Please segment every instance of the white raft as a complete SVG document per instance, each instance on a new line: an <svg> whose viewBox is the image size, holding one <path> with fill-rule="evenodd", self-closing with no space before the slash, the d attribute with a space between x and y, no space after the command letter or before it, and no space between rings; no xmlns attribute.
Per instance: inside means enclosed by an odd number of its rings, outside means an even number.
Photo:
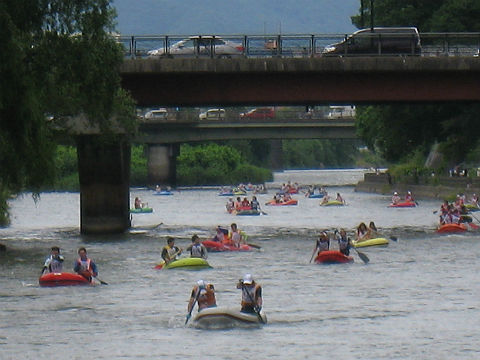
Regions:
<svg viewBox="0 0 480 360"><path fill-rule="evenodd" d="M264 313L260 312L260 314L252 313L244 313L237 309L233 309L217 307L202 309L193 319L194 326L198 328L215 329L241 327L259 327L267 323L267 319Z"/></svg>

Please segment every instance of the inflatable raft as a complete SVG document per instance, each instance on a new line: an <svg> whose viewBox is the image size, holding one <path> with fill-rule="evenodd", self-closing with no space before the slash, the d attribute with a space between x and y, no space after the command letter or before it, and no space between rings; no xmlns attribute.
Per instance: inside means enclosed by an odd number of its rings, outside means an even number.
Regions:
<svg viewBox="0 0 480 360"><path fill-rule="evenodd" d="M232 213L238 216L256 216L261 214L260 211L251 209L247 209L245 210L236 210L232 211Z"/></svg>
<svg viewBox="0 0 480 360"><path fill-rule="evenodd" d="M407 202L403 202L395 204L391 204L387 207L398 208L415 207L416 207L416 203L412 201L405 201Z"/></svg>
<svg viewBox="0 0 480 360"><path fill-rule="evenodd" d="M440 225L436 232L439 233L460 233L464 232L468 230L466 226L463 224L459 224L451 223L453 224L448 224Z"/></svg>
<svg viewBox="0 0 480 360"><path fill-rule="evenodd" d="M165 262L163 261L155 266L155 269L171 269L178 268L197 269L212 268L209 264L206 259L200 258L196 258L188 257L186 258L182 258L171 262L165 265Z"/></svg>
<svg viewBox="0 0 480 360"><path fill-rule="evenodd" d="M332 264L345 263L349 263L354 261L353 257L344 255L344 254L339 251L335 250L329 250L327 251L323 251L319 253L315 259L315 263L320 264Z"/></svg>
<svg viewBox="0 0 480 360"><path fill-rule="evenodd" d="M169 191L157 191L159 192L154 192L154 195L165 196L173 195L173 192Z"/></svg>
<svg viewBox="0 0 480 360"><path fill-rule="evenodd" d="M473 212L480 211L480 209L477 205L471 204L466 204L464 205L466 209L467 210L470 212Z"/></svg>
<svg viewBox="0 0 480 360"><path fill-rule="evenodd" d="M344 203L340 201L335 200L331 200L324 203L320 203L321 206L344 206Z"/></svg>
<svg viewBox="0 0 480 360"><path fill-rule="evenodd" d="M267 318L265 314L261 312L259 314L255 313L244 313L236 309L223 308L217 307L202 309L193 319L193 324L195 327L209 329L216 329L240 327L244 327L248 328L253 327L259 327L267 323Z"/></svg>
<svg viewBox="0 0 480 360"><path fill-rule="evenodd" d="M265 204L265 205L274 206L282 206L297 205L298 203L298 201L294 199L290 199L290 200L283 202L278 202L278 203L273 200L270 201Z"/></svg>
<svg viewBox="0 0 480 360"><path fill-rule="evenodd" d="M320 193L318 194L312 194L308 195L308 198L323 198L324 196L325 195Z"/></svg>
<svg viewBox="0 0 480 360"><path fill-rule="evenodd" d="M153 212L153 208L148 207L145 207L141 208L134 208L130 209L130 213L151 213Z"/></svg>
<svg viewBox="0 0 480 360"><path fill-rule="evenodd" d="M253 247L246 244L243 244L239 247L237 247L223 243L211 240L206 240L201 243L207 248L208 252L214 252L235 251L250 251L254 249Z"/></svg>
<svg viewBox="0 0 480 360"><path fill-rule="evenodd" d="M387 245L389 244L389 240L385 238L372 238L374 239L369 239L361 241L359 241L353 240L352 243L355 248L373 246Z"/></svg>
<svg viewBox="0 0 480 360"><path fill-rule="evenodd" d="M62 272L63 273L48 273L40 276L39 281L39 285L43 287L69 286L86 285L95 285L84 277L78 274Z"/></svg>

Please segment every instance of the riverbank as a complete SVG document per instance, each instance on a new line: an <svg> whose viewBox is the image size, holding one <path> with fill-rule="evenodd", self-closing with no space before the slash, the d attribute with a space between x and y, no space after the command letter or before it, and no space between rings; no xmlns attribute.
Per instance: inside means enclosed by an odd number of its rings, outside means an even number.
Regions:
<svg viewBox="0 0 480 360"><path fill-rule="evenodd" d="M429 178L423 177L413 178L409 179L405 182L397 182L387 173L366 173L363 180L358 182L355 188L355 192L364 192L388 195L396 191L403 194L410 190L414 194L415 198L434 199L452 199L458 194L462 193L469 197L476 193L480 193L480 178L460 177L447 177L437 176Z"/></svg>

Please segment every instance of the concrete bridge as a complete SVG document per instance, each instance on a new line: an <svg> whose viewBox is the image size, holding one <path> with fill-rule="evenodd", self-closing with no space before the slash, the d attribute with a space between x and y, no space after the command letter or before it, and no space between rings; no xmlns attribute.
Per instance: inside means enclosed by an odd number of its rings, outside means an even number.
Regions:
<svg viewBox="0 0 480 360"><path fill-rule="evenodd" d="M463 102L480 101L480 57L437 57L399 56L381 57L370 57L276 58L245 58L223 59L206 58L152 59L126 59L121 69L122 86L129 91L140 106L194 106L273 105L313 105L339 103L352 104L414 102ZM129 227L129 178L130 146L126 139L113 143L98 143L96 135L83 135L77 139L81 193L81 233L122 232ZM285 138L294 132L293 127L287 130L278 125L274 130L271 124L269 130L265 124L263 130L257 129L252 131L272 135L277 138ZM179 142L189 132L186 126L172 132L172 141ZM166 140L159 135L146 135L146 141L160 142ZM160 152L165 156L174 157L176 152L165 148ZM208 125L212 140L220 130L214 130L215 125ZM332 130L319 128L325 134ZM189 136L202 139L192 132ZM302 126L295 125L296 131Z"/></svg>

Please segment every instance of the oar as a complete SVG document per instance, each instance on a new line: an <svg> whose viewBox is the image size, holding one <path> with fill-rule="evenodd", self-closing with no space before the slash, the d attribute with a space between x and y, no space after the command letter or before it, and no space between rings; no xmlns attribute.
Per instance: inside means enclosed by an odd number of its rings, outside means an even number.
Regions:
<svg viewBox="0 0 480 360"><path fill-rule="evenodd" d="M247 243L248 246L258 249L261 249L261 246L251 243Z"/></svg>
<svg viewBox="0 0 480 360"><path fill-rule="evenodd" d="M260 313L257 309L257 307L254 300L248 291L245 290L250 300L254 306L253 305L253 309L259 320L262 324L266 324L265 323ZM245 286L242 282L242 290L242 292L244 288Z"/></svg>
<svg viewBox="0 0 480 360"><path fill-rule="evenodd" d="M164 261L164 263L157 264L154 268L157 269L163 269L164 266L173 261L175 261L176 260L172 260L168 262L168 263ZM170 258L173 258L183 251L181 248L180 250L171 255Z"/></svg>
<svg viewBox="0 0 480 360"><path fill-rule="evenodd" d="M309 263L311 263L314 257L316 252L317 252L318 248L319 247L316 247L313 252L310 260Z"/></svg>
<svg viewBox="0 0 480 360"><path fill-rule="evenodd" d="M97 277L92 277L101 283L103 285L108 285L108 283L104 281L103 281Z"/></svg>
<svg viewBox="0 0 480 360"><path fill-rule="evenodd" d="M369 259L367 255L359 251L353 246L351 247L355 250L357 254L364 263L367 264L369 261Z"/></svg>
<svg viewBox="0 0 480 360"><path fill-rule="evenodd" d="M198 298L200 294L200 289L198 289L197 293L191 308L189 312L186 316L185 326L187 324L190 318L194 307L198 300Z"/></svg>

